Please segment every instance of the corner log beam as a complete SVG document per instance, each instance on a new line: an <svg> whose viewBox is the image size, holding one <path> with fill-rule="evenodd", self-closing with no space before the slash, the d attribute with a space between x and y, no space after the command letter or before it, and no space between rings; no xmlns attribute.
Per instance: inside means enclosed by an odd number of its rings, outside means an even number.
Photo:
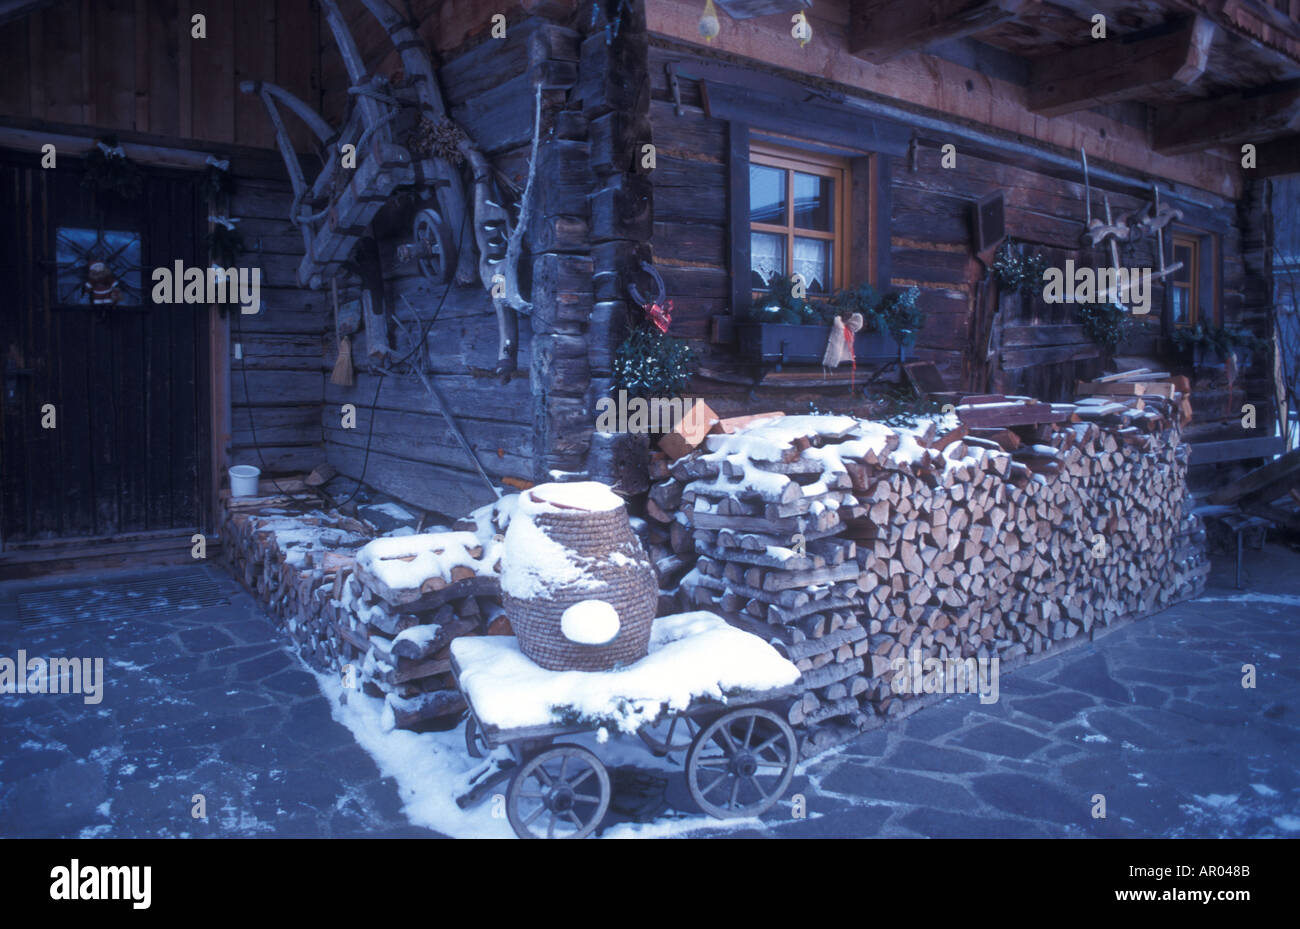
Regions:
<svg viewBox="0 0 1300 929"><path fill-rule="evenodd" d="M1032 64L1028 103L1030 111L1050 117L1137 98L1153 90L1183 90L1206 71L1216 26L1205 17L1195 16L1155 32L1146 32L1121 38L1119 51L1109 42L1095 42L1036 60Z"/></svg>
<svg viewBox="0 0 1300 929"><path fill-rule="evenodd" d="M874 63L880 63L906 51L917 49L934 42L966 37L1015 19L1038 4L1041 0L930 0L926 3L915 0L854 0L851 6L848 39L850 53Z"/></svg>
<svg viewBox="0 0 1300 929"><path fill-rule="evenodd" d="M1300 82L1292 81L1270 87L1199 101L1186 102L1163 108L1157 113L1154 131L1154 149L1161 154L1174 155L1198 151L1217 146L1249 142L1260 142L1272 136L1300 132Z"/></svg>

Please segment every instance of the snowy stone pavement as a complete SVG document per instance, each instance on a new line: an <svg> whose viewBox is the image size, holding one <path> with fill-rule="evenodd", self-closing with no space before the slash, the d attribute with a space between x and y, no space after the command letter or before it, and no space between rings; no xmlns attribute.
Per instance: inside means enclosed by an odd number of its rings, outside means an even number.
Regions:
<svg viewBox="0 0 1300 929"><path fill-rule="evenodd" d="M435 835L406 821L392 779L382 779L374 762L334 720L314 676L306 671L250 596L218 568L206 567L229 591L228 603L197 610L148 615L125 620L21 628L13 601L22 586L0 584L0 655L15 659L19 649L38 657L104 657L103 702L88 706L81 695L0 695L0 837L148 837L289 835L304 836ZM195 819L194 794L203 794L206 818ZM95 586L79 578L68 584Z"/></svg>
<svg viewBox="0 0 1300 929"><path fill-rule="evenodd" d="M976 696L956 695L803 765L785 800L757 822L720 826L680 812L643 831L656 834L782 837L1027 836L1298 836L1300 827L1300 555L1272 546L1264 553L1248 552L1248 590L1232 589L1229 565L1221 563L1205 596L1000 677L1000 701L982 706ZM459 816L446 797L424 804L408 790L406 811L397 786L335 717L317 679L294 657L252 599L215 567L195 569L220 579L226 602L201 609L132 615L123 620L21 627L15 598L30 585L0 585L0 657L104 657L107 681L102 704L86 705L80 695L0 695L0 836L432 836L439 833L412 824L405 814L417 809L452 809L420 821ZM649 794L645 812L662 806L690 808L681 775L623 770L614 777ZM414 764L430 750L455 753L459 734L402 735L406 773L421 767L425 793L444 790L436 765ZM501 834L506 824L480 822L464 834ZM1242 688L1242 664L1256 666L1256 688ZM790 801L796 793L804 797L807 817L794 818ZM195 793L205 797L207 820L192 817ZM1105 795L1106 819L1093 819L1095 794Z"/></svg>

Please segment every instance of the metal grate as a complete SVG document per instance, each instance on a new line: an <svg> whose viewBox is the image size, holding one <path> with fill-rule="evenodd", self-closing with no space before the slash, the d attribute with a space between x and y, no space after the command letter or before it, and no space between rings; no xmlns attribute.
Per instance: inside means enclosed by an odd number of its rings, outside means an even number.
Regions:
<svg viewBox="0 0 1300 929"><path fill-rule="evenodd" d="M228 588L207 572L199 568L182 572L86 585L27 592L16 596L19 623L24 626L62 625L119 620L191 611L230 602Z"/></svg>

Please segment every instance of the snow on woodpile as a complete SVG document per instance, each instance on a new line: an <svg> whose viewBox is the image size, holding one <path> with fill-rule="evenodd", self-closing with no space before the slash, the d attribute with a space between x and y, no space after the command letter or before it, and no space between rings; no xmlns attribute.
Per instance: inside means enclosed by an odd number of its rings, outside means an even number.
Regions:
<svg viewBox="0 0 1300 929"><path fill-rule="evenodd" d="M475 577L497 574L500 570L501 544L491 539L484 543L474 532L444 531L432 533L377 539L362 547L357 556L357 568L363 579L390 603L401 604L415 600L424 594L442 589L455 582Z"/></svg>
<svg viewBox="0 0 1300 929"><path fill-rule="evenodd" d="M760 638L736 629L714 614L698 611L655 619L648 656L620 670L597 672L544 670L522 655L513 636L457 640L451 648L461 670L460 681L480 723L491 729L511 729L581 722L594 727L602 725L630 733L668 711L685 709L693 700L708 698L725 702L727 695L787 687L800 678L796 667Z"/></svg>
<svg viewBox="0 0 1300 929"><path fill-rule="evenodd" d="M801 694L786 706L788 721L804 730L807 755L847 737L878 715L894 714L913 693L893 688L896 660L918 649L923 660L1016 659L1111 622L1196 594L1204 583L1203 529L1190 512L1175 401L1156 398L1100 398L1073 404L1051 404L1020 397L972 398L952 412L897 426L844 416L791 416L709 434L700 448L673 461L653 458L646 531L652 561L674 567L660 588L675 609L706 608L773 641L802 670Z"/></svg>
<svg viewBox="0 0 1300 929"><path fill-rule="evenodd" d="M409 512L388 501L358 506L358 518L316 508L317 496L307 494L279 499L284 505L268 506L248 497L224 502L223 546L233 571L263 603L310 664L346 680L349 693L382 697L388 725L411 730L442 723L463 711L464 703L452 680L449 645L457 636L510 633L500 602L499 566L501 539L492 521L508 519L512 498L506 498L485 515L485 531L440 531L414 535ZM380 522L389 527L381 538L375 538Z"/></svg>

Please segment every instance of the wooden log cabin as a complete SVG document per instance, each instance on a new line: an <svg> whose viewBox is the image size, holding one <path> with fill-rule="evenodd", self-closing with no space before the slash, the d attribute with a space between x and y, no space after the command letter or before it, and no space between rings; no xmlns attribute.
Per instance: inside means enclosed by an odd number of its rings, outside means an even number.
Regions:
<svg viewBox="0 0 1300 929"><path fill-rule="evenodd" d="M364 0L2 0L0 8L0 230L6 387L0 448L0 559L51 563L91 540L104 552L189 551L191 532L213 530L214 504L231 464L256 464L267 475L298 475L326 461L348 478L437 516L455 516L493 498L489 484L580 472L643 489L636 446L596 432L596 402L612 392L615 352L643 313L629 292L653 293L652 268L673 304L670 334L688 341L699 363L684 392L729 415L766 409L868 411L862 388L872 371L793 364L762 372L736 334L774 272L799 270L818 294L867 283L884 292L916 286L925 321L913 349L951 391L1023 393L1058 402L1104 371L1146 365L1193 378L1193 462L1210 467L1276 452L1271 256L1274 178L1300 172L1300 0L815 0L520 0L408 0L387 25ZM1154 282L1152 307L1113 352L1093 342L1071 306L997 288L978 237L991 230L1052 267L1108 265L1106 248L1081 245L1087 213L1080 149L1087 149L1092 217L1127 216L1159 202L1179 212L1163 234L1164 263L1183 262L1184 272ZM435 130L426 154L378 168L385 186L359 192L361 224L335 223L347 177L314 201L295 189L295 173L312 182L337 156L368 100L404 105L430 87L404 54L417 44L433 67L444 120L367 130L413 150L421 128ZM261 309L253 315L223 305L150 303L140 276L177 260L205 266L224 227L214 216L235 220L245 248L236 263L261 270ZM522 310L508 353L492 269L473 273L488 233L467 204L458 216L449 190L484 184L522 226L515 250ZM1265 342L1240 368L1197 364L1175 350L1175 332L1239 326ZM137 292L105 309L73 294L86 260L111 253ZM113 140L142 178L130 198L83 184ZM435 231L442 272L430 274L413 223L434 203ZM291 93L307 114L282 108L283 140L264 102L269 84ZM1125 266L1160 268L1154 236L1125 247ZM331 378L344 334L351 335L352 384ZM224 165L234 191L211 191L212 160ZM1245 403L1257 409L1252 429L1241 425ZM357 144L358 176L373 153ZM347 322L361 301L366 328ZM58 428L41 428L52 403Z"/></svg>

